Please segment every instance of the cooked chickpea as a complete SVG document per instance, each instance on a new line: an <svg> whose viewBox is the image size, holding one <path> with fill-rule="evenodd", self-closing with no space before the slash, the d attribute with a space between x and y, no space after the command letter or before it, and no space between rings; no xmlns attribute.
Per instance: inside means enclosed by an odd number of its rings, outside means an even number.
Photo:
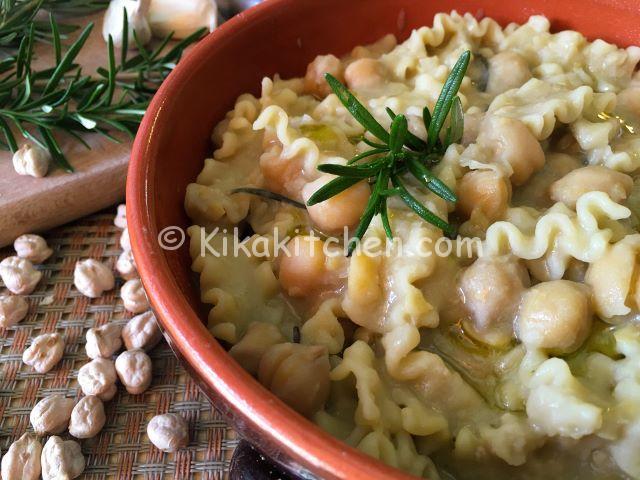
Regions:
<svg viewBox="0 0 640 480"><path fill-rule="evenodd" d="M315 225L322 231L326 233L341 233L345 227L354 227L359 221L371 194L369 185L366 181L362 181L323 202L307 207L308 214ZM303 189L303 197L306 201L320 188L330 181L333 178L329 176L323 176L315 181L305 185Z"/></svg>
<svg viewBox="0 0 640 480"><path fill-rule="evenodd" d="M489 59L489 76L487 86L487 92L496 95L511 89L520 87L533 77L526 61L522 56L514 52L502 52Z"/></svg>
<svg viewBox="0 0 640 480"><path fill-rule="evenodd" d="M619 203L628 197L633 187L633 180L630 176L603 166L593 165L574 170L552 184L550 188L551 197L554 201L561 202L571 208L575 208L578 198L584 194L593 191L600 191L608 194L612 200Z"/></svg>
<svg viewBox="0 0 640 480"><path fill-rule="evenodd" d="M524 294L517 317L516 326L518 337L527 347L544 349L555 354L564 354L573 352L583 343L590 331L592 320L589 289L584 285L566 280L556 280L541 283L531 288Z"/></svg>
<svg viewBox="0 0 640 480"><path fill-rule="evenodd" d="M386 69L382 63L376 59L366 58L362 58L353 62L346 67L344 75L346 83L350 89L355 90L367 89L381 86L385 81L386 73Z"/></svg>
<svg viewBox="0 0 640 480"><path fill-rule="evenodd" d="M539 170L544 166L545 160L544 152L540 144L523 122L512 118L489 115L483 120L478 139L478 143L488 146L494 150L495 161L510 165L513 171L511 178L513 185L523 185L533 173Z"/></svg>
<svg viewBox="0 0 640 480"><path fill-rule="evenodd" d="M304 81L304 89L306 93L309 93L321 98L325 97L331 93L331 89L325 79L325 74L329 73L339 80L343 82L343 67L340 59L333 55L319 55L308 65Z"/></svg>
<svg viewBox="0 0 640 480"><path fill-rule="evenodd" d="M280 343L268 349L261 359L258 371L258 378L261 383L287 404L302 414L309 417L322 408L328 397L330 386L329 372L330 366L326 346L313 346L290 343Z"/></svg>
<svg viewBox="0 0 640 480"><path fill-rule="evenodd" d="M464 125L463 136L460 143L465 146L475 142L478 136L483 119L485 115L482 111L475 109L472 112L468 111L464 113Z"/></svg>
<svg viewBox="0 0 640 480"><path fill-rule="evenodd" d="M514 336L513 327L513 320L522 294L529 283L529 278L525 268L514 256L500 256L498 257L481 257L465 270L461 276L459 286L463 304L469 314L469 318L463 321L465 328L469 334L480 341L493 346L503 346L509 343Z"/></svg>
<svg viewBox="0 0 640 480"><path fill-rule="evenodd" d="M246 370L255 375L257 373L260 360L265 352L272 346L286 341L284 337L277 326L273 324L262 322L252 322L243 338L229 350L229 354Z"/></svg>
<svg viewBox="0 0 640 480"><path fill-rule="evenodd" d="M504 176L492 170L474 170L465 174L460 181L457 187L458 200L456 207L460 213L469 218L474 210L482 212L489 221L495 221L503 216L508 206L511 196L511 184Z"/></svg>
<svg viewBox="0 0 640 480"><path fill-rule="evenodd" d="M304 296L314 291L324 284L323 278L326 274L326 258L323 241L317 237L305 236L298 236L289 241L286 248L287 255L283 256L280 263L279 276L280 283L287 294L294 297Z"/></svg>

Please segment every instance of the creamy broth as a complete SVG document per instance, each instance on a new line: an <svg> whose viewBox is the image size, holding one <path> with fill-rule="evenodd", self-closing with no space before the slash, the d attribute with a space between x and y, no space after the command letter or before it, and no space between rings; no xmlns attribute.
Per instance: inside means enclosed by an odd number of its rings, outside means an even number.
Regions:
<svg viewBox="0 0 640 480"><path fill-rule="evenodd" d="M636 73L640 48L621 49L600 40L590 42L578 32L550 33L548 19L533 15L526 24L500 27L495 21L454 13L436 15L433 27L420 28L401 44L391 34L342 58L326 55L315 58L302 79L264 78L260 98L243 94L212 135L218 147L186 194L185 208L195 225L190 229L193 270L199 274L203 302L213 305L207 322L213 335L231 345L230 354L271 391L333 435L388 464L422 477L448 479L617 479L640 478L640 311L637 173L640 169L640 75ZM371 148L362 141L363 130L328 87L323 74L330 73L343 82L386 129L391 125L385 107L407 117L409 131L426 141L422 108L433 108L454 63L468 49L473 57L459 91L465 120L464 137L448 147L432 171L458 195L457 203L447 202L408 177L405 181L414 197L440 217L458 225L459 236L478 239L472 255L438 255L435 247L443 232L420 218L396 197L388 198L390 225L404 249L383 255L343 254L343 226L354 232L372 188L363 181L326 201L308 208L232 190L247 187L261 188L303 204L332 177L317 170L319 164L345 165L350 158ZM217 256L203 248L204 243L217 249L233 241L231 229L237 226L252 252ZM387 248L381 216L376 214L362 241L379 239L378 254ZM279 253L277 242L288 236L295 255ZM201 228L219 234L204 239ZM340 241L327 248L333 236Z"/></svg>

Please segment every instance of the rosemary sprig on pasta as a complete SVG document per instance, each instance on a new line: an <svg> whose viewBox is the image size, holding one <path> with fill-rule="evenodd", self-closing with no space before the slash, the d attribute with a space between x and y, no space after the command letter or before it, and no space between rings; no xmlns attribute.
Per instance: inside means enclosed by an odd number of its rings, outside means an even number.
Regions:
<svg viewBox="0 0 640 480"><path fill-rule="evenodd" d="M406 117L386 109L392 120L389 132L384 128L344 85L329 73L324 76L335 94L350 113L368 132L380 141L375 142L363 137L363 141L373 148L352 158L347 165L322 164L317 167L319 171L337 176L317 191L307 201L308 206L323 202L361 181L367 179L372 186L371 194L348 248L348 255L352 253L376 214L380 214L387 237L393 238L386 202L389 197L397 196L422 219L441 229L447 234L453 234L454 228L427 208L411 194L404 184L401 175L408 172L430 191L449 202L456 202L457 198L454 192L431 172L429 166L438 162L448 147L462 138L464 125L462 108L458 93L463 78L467 69L471 54L466 50L456 62L445 83L432 113L424 106L423 119L428 136L426 141L409 132ZM451 119L442 139L441 133L448 115Z"/></svg>

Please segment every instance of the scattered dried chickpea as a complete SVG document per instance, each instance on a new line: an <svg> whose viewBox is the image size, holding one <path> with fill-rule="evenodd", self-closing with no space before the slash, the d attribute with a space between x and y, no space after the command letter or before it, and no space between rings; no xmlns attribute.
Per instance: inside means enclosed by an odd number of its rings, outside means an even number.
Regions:
<svg viewBox="0 0 640 480"><path fill-rule="evenodd" d="M124 204L120 204L117 208L117 213L115 218L114 219L114 225L119 228L123 229L127 228L126 209L126 205Z"/></svg>
<svg viewBox="0 0 640 480"><path fill-rule="evenodd" d="M59 394L55 394L44 398L35 405L30 414L30 421L35 433L39 435L52 434L58 434L66 430L68 425L75 402L73 399L65 397Z"/></svg>
<svg viewBox="0 0 640 480"><path fill-rule="evenodd" d="M126 324L122 330L122 338L127 350L140 349L148 351L157 345L162 338L162 334L158 325L154 313L149 311L134 317Z"/></svg>
<svg viewBox="0 0 640 480"><path fill-rule="evenodd" d="M120 276L126 280L130 280L134 279L138 277L137 269L133 255L131 251L123 251L119 257L116 263L116 270L119 272Z"/></svg>
<svg viewBox="0 0 640 480"><path fill-rule="evenodd" d="M174 452L187 446L189 442L188 426L186 420L177 414L167 413L168 414L157 415L152 418L147 427L147 432L149 439L155 447L164 452Z"/></svg>
<svg viewBox="0 0 640 480"><path fill-rule="evenodd" d="M115 288L115 279L111 270L104 264L94 259L87 259L82 261L77 262L74 271L74 284L79 291L84 295L90 298L96 298L101 296L103 292Z"/></svg>
<svg viewBox="0 0 640 480"><path fill-rule="evenodd" d="M145 311L150 308L146 293L140 279L135 279L129 280L121 287L120 295L123 301L124 307L127 311L137 314Z"/></svg>
<svg viewBox="0 0 640 480"><path fill-rule="evenodd" d="M59 436L52 436L46 443L42 451L41 460L43 480L70 480L79 477L85 469L85 460L79 444L72 440L63 441Z"/></svg>
<svg viewBox="0 0 640 480"><path fill-rule="evenodd" d="M12 443L8 450L2 458L0 473L2 480L39 480L41 471L41 458L42 446L36 435L25 433L16 441Z"/></svg>
<svg viewBox="0 0 640 480"><path fill-rule="evenodd" d="M151 383L152 377L152 363L150 358L142 349L136 349L123 352L118 356L115 362L115 366L119 379L129 393L134 395L142 393L148 389Z"/></svg>
<svg viewBox="0 0 640 480"><path fill-rule="evenodd" d="M36 145L24 144L13 154L12 160L15 171L20 175L28 175L39 178L46 176L50 166L51 158L50 154L45 150Z"/></svg>
<svg viewBox="0 0 640 480"><path fill-rule="evenodd" d="M43 263L46 260L52 255L53 251L52 249L48 247L46 240L40 236L33 234L26 234L18 237L14 242L14 248L18 257L25 259L37 264Z"/></svg>
<svg viewBox="0 0 640 480"><path fill-rule="evenodd" d="M0 264L0 276L8 290L17 295L26 295L32 293L36 287L42 276L42 273L36 270L30 261L16 256L12 256L4 259Z"/></svg>
<svg viewBox="0 0 640 480"><path fill-rule="evenodd" d="M91 438L98 434L104 426L106 421L106 417L103 402L96 396L86 396L79 400L72 411L69 426L69 433L73 436L80 439Z"/></svg>
<svg viewBox="0 0 640 480"><path fill-rule="evenodd" d="M64 351L65 343L63 337L58 333L50 333L37 336L29 347L24 351L22 359L25 364L30 366L38 373L45 373L51 370L62 358Z"/></svg>
<svg viewBox="0 0 640 480"><path fill-rule="evenodd" d="M113 360L102 358L95 358L90 362L81 367L78 372L78 382L82 390L85 395L95 395L104 401L108 401L114 396L117 391L116 382L117 376Z"/></svg>
<svg viewBox="0 0 640 480"><path fill-rule="evenodd" d="M29 306L27 302L23 297L12 295L0 295L0 327L5 328L12 327L24 319L28 311Z"/></svg>
<svg viewBox="0 0 640 480"><path fill-rule="evenodd" d="M131 251L130 236L129 237L128 227L125 227L121 235L120 240L120 244L121 248L125 251Z"/></svg>
<svg viewBox="0 0 640 480"><path fill-rule="evenodd" d="M90 328L86 334L86 341L85 348L87 356L92 359L99 358L109 358L119 350L122 346L122 341L121 337L122 327L113 323L109 323L102 326Z"/></svg>

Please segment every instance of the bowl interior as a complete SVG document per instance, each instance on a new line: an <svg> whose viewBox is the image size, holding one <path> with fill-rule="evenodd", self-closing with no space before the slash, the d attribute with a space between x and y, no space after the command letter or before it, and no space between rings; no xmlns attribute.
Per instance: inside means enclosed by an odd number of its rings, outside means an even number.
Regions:
<svg viewBox="0 0 640 480"><path fill-rule="evenodd" d="M196 177L213 148L210 137L213 128L232 107L237 96L248 91L258 96L261 78L279 73L284 78L303 75L307 64L317 55L325 53L344 54L357 45L371 42L390 32L400 39L406 38L413 28L432 24L434 13L452 8L478 16L491 16L504 25L512 21L523 22L532 14L545 14L550 18L554 30L575 29L592 38L600 38L625 46L640 42L640 14L635 0L526 0L519 1L461 0L445 3L422 0L268 0L263 4L238 16L207 37L185 58L165 83L151 105L137 137L130 169L127 193L128 213L134 253L151 300L177 352L186 360L206 390L214 387L225 399L243 399L249 421L310 469L328 478L353 474L353 478L363 478L379 472L377 464L356 455L350 463L330 456L345 449L311 427L265 392L234 363L226 360L219 346L200 325L206 317L200 304L197 287L193 284L187 247L163 251L157 241L158 232L169 226L187 227L189 223L183 208L185 188ZM307 430L294 431L294 422L299 422ZM224 373L217 367L227 362Z"/></svg>

